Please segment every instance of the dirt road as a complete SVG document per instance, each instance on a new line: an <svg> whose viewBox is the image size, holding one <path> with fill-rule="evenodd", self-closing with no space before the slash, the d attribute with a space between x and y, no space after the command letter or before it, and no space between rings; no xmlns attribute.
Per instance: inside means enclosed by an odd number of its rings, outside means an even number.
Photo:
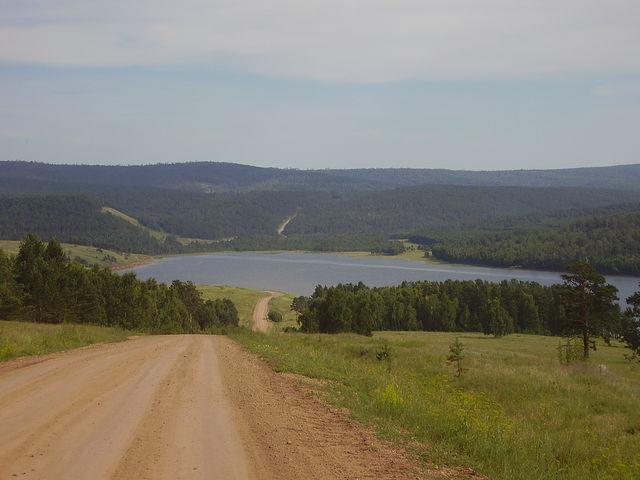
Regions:
<svg viewBox="0 0 640 480"><path fill-rule="evenodd" d="M282 293L269 291L267 296L260 298L254 307L252 319L252 329L255 331L267 332L271 327L272 323L267 318L269 303L271 299L284 295Z"/></svg>
<svg viewBox="0 0 640 480"><path fill-rule="evenodd" d="M344 413L331 409L311 394L299 379L275 373L261 361L225 337L201 336L156 336L138 338L122 343L90 347L57 355L39 363L6 365L0 371L0 479L155 479L262 479L417 478L417 469L403 453L378 440L368 431L349 420Z"/></svg>

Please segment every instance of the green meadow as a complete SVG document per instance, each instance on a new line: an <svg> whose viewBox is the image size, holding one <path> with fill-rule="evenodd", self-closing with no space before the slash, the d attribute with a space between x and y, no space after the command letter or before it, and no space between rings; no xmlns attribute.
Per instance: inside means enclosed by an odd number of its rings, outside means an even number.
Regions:
<svg viewBox="0 0 640 480"><path fill-rule="evenodd" d="M640 364L624 360L624 347L599 345L590 361L562 365L557 352L559 338L528 335L512 335L498 339L480 334L420 332L385 332L366 337L349 334L332 335L271 333L267 335L241 331L233 334L235 339L264 358L279 371L295 373L322 380L321 394L332 404L349 409L356 419L374 427L385 437L405 445L429 465L471 468L480 474L496 479L640 479ZM449 347L458 338L464 344L463 376L456 378L454 366L447 362Z"/></svg>

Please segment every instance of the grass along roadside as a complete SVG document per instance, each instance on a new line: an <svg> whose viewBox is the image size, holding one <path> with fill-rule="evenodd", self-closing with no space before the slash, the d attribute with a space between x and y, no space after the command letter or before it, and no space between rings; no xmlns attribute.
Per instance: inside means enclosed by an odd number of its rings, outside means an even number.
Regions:
<svg viewBox="0 0 640 480"><path fill-rule="evenodd" d="M87 246L63 243L62 247L65 253L72 259L88 265L94 265L111 268L124 268L128 266L144 264L149 263L153 261L153 257L147 255L116 252L116 251ZM14 255L18 253L20 241L8 240L0 240L0 248L7 253Z"/></svg>
<svg viewBox="0 0 640 480"><path fill-rule="evenodd" d="M427 462L442 465L470 467L484 475L497 479L632 479L640 477L640 366L626 363L622 347L600 347L589 363L560 364L556 352L558 338L523 335L513 335L500 339L467 333L393 332L376 333L372 338L349 335L262 334L240 331L233 334L235 339L270 362L277 370L327 380L322 392L330 403L349 409L355 418L378 429L383 436L409 446ZM446 361L449 346L457 336L465 346L464 375L458 379ZM377 356L387 351L388 359L377 360Z"/></svg>
<svg viewBox="0 0 640 480"><path fill-rule="evenodd" d="M41 324L22 322L0 321L0 361L4 361L19 357L30 355L39 355L72 349L95 343L117 342L125 340L132 333L121 329L115 328L82 325L62 324Z"/></svg>

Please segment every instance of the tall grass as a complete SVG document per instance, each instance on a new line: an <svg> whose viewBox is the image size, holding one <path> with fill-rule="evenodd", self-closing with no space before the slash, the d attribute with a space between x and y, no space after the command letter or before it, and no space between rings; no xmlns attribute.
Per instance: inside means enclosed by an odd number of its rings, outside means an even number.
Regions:
<svg viewBox="0 0 640 480"><path fill-rule="evenodd" d="M427 461L438 464L468 466L493 479L640 479L640 365L626 362L623 348L601 346L588 363L560 364L557 353L558 338L520 335L496 339L477 334L385 332L369 338L352 335L259 334L238 331L233 337L274 364L276 369L328 380L325 393L330 402L349 409L356 418L377 428L383 435L411 446ZM447 348L457 338L466 346L465 374L460 378L454 377L454 367L446 363ZM384 350L391 352L387 359L377 354Z"/></svg>
<svg viewBox="0 0 640 480"><path fill-rule="evenodd" d="M38 355L71 349L94 343L124 341L130 333L120 329L94 326L65 324L57 325L20 322L0 321L0 361L3 361L26 355Z"/></svg>

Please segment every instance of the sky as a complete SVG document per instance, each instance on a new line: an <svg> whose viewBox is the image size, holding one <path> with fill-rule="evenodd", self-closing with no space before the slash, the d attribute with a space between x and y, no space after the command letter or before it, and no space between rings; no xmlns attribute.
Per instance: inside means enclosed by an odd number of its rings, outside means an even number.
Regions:
<svg viewBox="0 0 640 480"><path fill-rule="evenodd" d="M418 167L484 170L489 169L552 168L640 163L640 0L183 0L179 2L151 0L0 0L0 160L25 160L57 163L128 164L198 161L221 161L292 168Z"/></svg>

